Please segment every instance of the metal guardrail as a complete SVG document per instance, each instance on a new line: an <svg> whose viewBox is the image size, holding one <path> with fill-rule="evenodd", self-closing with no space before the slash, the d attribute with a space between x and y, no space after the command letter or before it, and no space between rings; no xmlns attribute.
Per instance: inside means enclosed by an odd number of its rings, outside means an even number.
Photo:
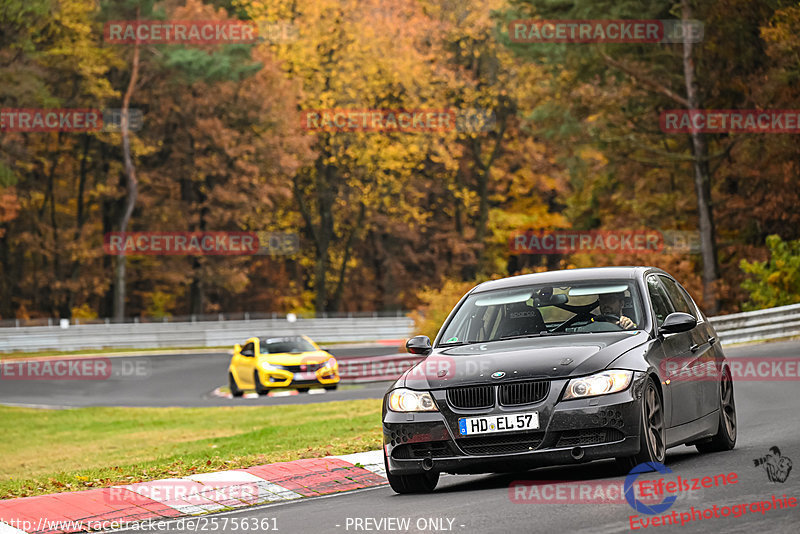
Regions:
<svg viewBox="0 0 800 534"><path fill-rule="evenodd" d="M722 342L726 344L775 339L800 335L800 304L791 305L708 318L717 332Z"/></svg>
<svg viewBox="0 0 800 534"><path fill-rule="evenodd" d="M155 317L126 317L120 320L109 318L102 318L82 319L78 318L66 319L47 317L32 318L0 319L0 333L3 328L15 328L45 326L50 327L60 327L63 322L68 325L109 324L140 324L198 322L234 321L247 321L271 319L284 319L286 315L275 312L235 312L210 314ZM364 312L336 312L306 313L294 314L297 319L318 319L394 317L405 317L408 312L398 311Z"/></svg>
<svg viewBox="0 0 800 534"><path fill-rule="evenodd" d="M294 323L281 318L229 321L224 320L179 322L71 324L64 328L59 325L0 328L0 352L21 351L59 350L65 351L110 348L154 348L231 346L253 336L279 336L304 334L321 343L342 342L355 342L407 338L413 335L414 322L406 316L374 316L365 316L314 318L298 318ZM800 304L709 318L717 331L721 341L726 344L780 338L800 335Z"/></svg>
<svg viewBox="0 0 800 534"><path fill-rule="evenodd" d="M107 324L70 325L64 329L58 326L7 328L0 329L0 352L21 351L60 350L65 351L110 348L140 348L203 347L232 346L254 336L275 336L306 335L319 343L368 341L406 338L413 329L413 321L407 317L354 317L350 318L303 319L290 322L285 319L276 319L241 321L218 321L171 323Z"/></svg>

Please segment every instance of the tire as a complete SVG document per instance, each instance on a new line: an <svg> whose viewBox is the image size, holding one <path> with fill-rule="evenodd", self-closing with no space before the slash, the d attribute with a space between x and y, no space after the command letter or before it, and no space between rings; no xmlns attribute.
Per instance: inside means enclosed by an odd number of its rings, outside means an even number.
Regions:
<svg viewBox="0 0 800 534"><path fill-rule="evenodd" d="M239 389L233 376L229 371L229 386L230 392L233 397L242 397L243 391Z"/></svg>
<svg viewBox="0 0 800 534"><path fill-rule="evenodd" d="M430 471L416 474L402 475L395 475L390 473L388 467L388 463L384 455L386 475L392 490L399 494L432 493L438 483L439 477L439 473Z"/></svg>
<svg viewBox="0 0 800 534"><path fill-rule="evenodd" d="M666 434L664 418L663 400L651 377L648 376L643 387L640 416L640 453L627 457L617 458L617 466L620 471L627 473L636 466L643 463L663 463L665 459L666 447Z"/></svg>
<svg viewBox="0 0 800 534"><path fill-rule="evenodd" d="M704 453L728 451L733 449L735 445L737 436L737 425L733 383L730 371L726 368L720 381L719 391L720 397L719 424L717 433L712 437L710 441L696 444L696 447L700 453Z"/></svg>
<svg viewBox="0 0 800 534"><path fill-rule="evenodd" d="M256 392L259 396L264 395L268 393L269 389L263 386L258 375L258 371L254 371L254 384Z"/></svg>
<svg viewBox="0 0 800 534"><path fill-rule="evenodd" d="M327 391L334 391L337 389L338 385L339 384L335 384L335 385L324 386L324 389Z"/></svg>

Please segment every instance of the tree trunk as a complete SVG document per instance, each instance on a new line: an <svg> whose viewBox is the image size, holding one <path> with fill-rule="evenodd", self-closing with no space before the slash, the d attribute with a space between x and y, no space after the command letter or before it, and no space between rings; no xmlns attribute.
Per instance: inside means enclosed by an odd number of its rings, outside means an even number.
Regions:
<svg viewBox="0 0 800 534"><path fill-rule="evenodd" d="M83 134L83 144L78 181L78 189L76 201L76 227L74 233L74 242L79 244L82 234L82 229L84 225L84 200L88 169L88 154L91 138L88 134ZM80 258L76 258L72 265L72 270L70 278L72 284L76 284L79 280L81 264ZM66 308L71 311L76 303L76 297L75 290L68 285L67 287Z"/></svg>
<svg viewBox="0 0 800 534"><path fill-rule="evenodd" d="M134 48L131 76L123 101L123 105L121 113L121 125L123 156L125 171L126 192L125 207L120 221L119 232L126 232L131 217L133 212L138 194L138 184L135 170L132 160L130 146L129 119L128 113L131 98L134 91L139 69L140 48L138 40ZM119 255L117 259L115 278L116 280L114 292L114 318L119 321L123 320L125 315L126 279L126 267L127 259L125 255ZM137 22L139 18L139 11L137 7Z"/></svg>
<svg viewBox="0 0 800 534"><path fill-rule="evenodd" d="M477 172L477 192L479 200L479 206L478 219L476 225L476 241L480 247L476 269L478 274L485 274L487 266L487 256L486 252L487 246L486 239L488 234L489 202L488 186L490 178L491 169L500 152L507 125L505 118L505 114L501 114L499 130L496 137L494 145L485 163L482 159L482 147L477 138L473 139L472 146L473 156Z"/></svg>
<svg viewBox="0 0 800 534"><path fill-rule="evenodd" d="M332 301L331 308L332 311L341 311L341 304L343 296L347 266L350 256L355 238L363 222L366 210L365 206L362 201L360 205L358 218L354 225L346 242L342 262L339 270L339 274L337 284Z"/></svg>
<svg viewBox="0 0 800 534"><path fill-rule="evenodd" d="M316 190L318 206L320 217L319 227L317 233L317 256L315 264L315 275L314 280L316 293L315 308L317 313L327 311L328 299L326 277L329 265L329 255L330 243L333 236L333 197L330 188L330 181L331 167L321 162L317 165L316 178Z"/></svg>
<svg viewBox="0 0 800 534"><path fill-rule="evenodd" d="M716 283L718 276L717 255L711 198L710 177L708 158L708 147L705 135L699 132L693 131L691 135L693 154L694 180L697 200L702 261L703 300L706 313L713 316L719 312L719 306L718 297L716 293ZM690 111L699 110L701 106L695 76L695 69L692 53L694 48L686 31L683 46L683 65L688 107ZM682 18L685 25L692 17L691 7L688 0L682 0Z"/></svg>

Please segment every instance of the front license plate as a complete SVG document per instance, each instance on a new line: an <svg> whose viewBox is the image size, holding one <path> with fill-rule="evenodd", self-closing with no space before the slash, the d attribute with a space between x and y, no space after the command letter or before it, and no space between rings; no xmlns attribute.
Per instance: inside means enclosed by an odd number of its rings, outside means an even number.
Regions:
<svg viewBox="0 0 800 534"><path fill-rule="evenodd" d="M301 381L316 380L316 374L313 372L297 372L299 373L294 373L294 380L297 381Z"/></svg>
<svg viewBox="0 0 800 534"><path fill-rule="evenodd" d="M511 431L526 430L533 430L539 428L539 419L538 412L526 412L528 413L511 414L481 417L463 418L459 419L459 429L461 435L470 435Z"/></svg>

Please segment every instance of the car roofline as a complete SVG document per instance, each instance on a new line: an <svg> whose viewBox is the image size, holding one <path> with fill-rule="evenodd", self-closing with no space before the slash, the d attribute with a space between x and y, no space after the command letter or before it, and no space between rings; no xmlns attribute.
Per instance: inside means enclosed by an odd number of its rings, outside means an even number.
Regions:
<svg viewBox="0 0 800 534"><path fill-rule="evenodd" d="M601 267L559 270L513 276L484 282L474 287L468 294L531 285L558 283L591 282L596 281L627 279L634 280L642 280L645 276L654 272L669 274L658 268L649 266L625 266L623 267Z"/></svg>

